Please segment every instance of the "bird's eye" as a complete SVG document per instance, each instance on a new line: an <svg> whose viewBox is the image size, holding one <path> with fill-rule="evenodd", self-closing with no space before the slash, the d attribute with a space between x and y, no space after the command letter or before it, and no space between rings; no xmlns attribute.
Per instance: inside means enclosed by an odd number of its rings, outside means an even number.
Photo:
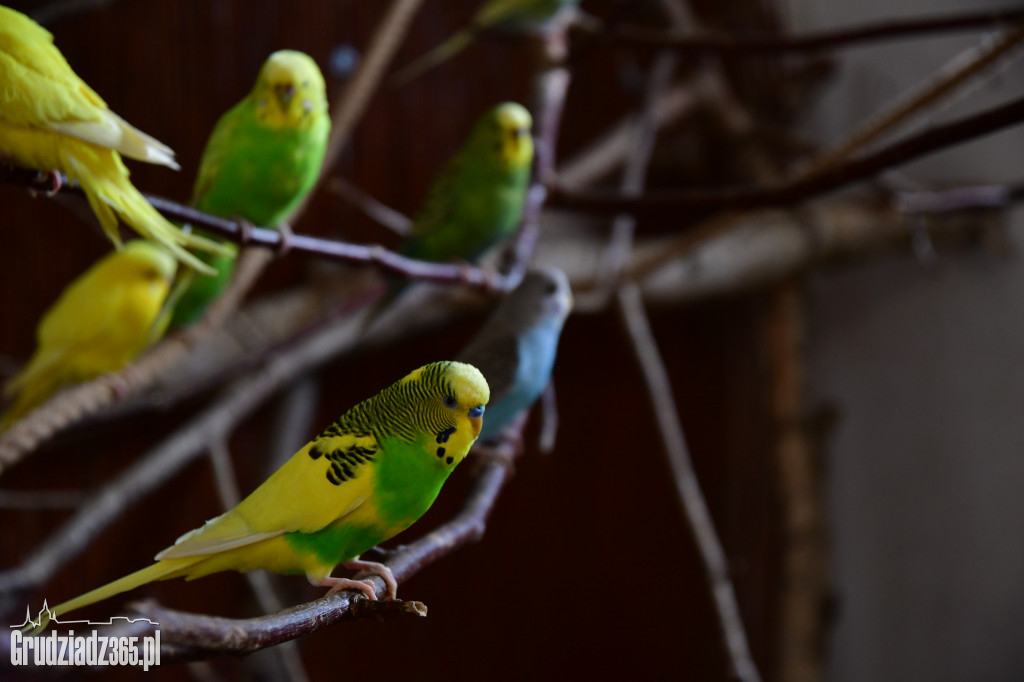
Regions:
<svg viewBox="0 0 1024 682"><path fill-rule="evenodd" d="M453 396L449 395L444 397L444 405L449 408L454 409L457 405L457 399Z"/></svg>
<svg viewBox="0 0 1024 682"><path fill-rule="evenodd" d="M545 295L552 295L556 293L558 289L557 284L553 282L549 282L545 288Z"/></svg>

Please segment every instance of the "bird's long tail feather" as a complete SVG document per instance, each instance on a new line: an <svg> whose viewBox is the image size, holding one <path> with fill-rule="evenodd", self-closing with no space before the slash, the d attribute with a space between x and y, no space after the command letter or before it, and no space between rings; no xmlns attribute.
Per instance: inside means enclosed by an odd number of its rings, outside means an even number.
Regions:
<svg viewBox="0 0 1024 682"><path fill-rule="evenodd" d="M33 632L40 632L47 627L51 616L60 616L151 582L178 577L191 566L206 557L202 556L160 561L51 608L49 614L44 612L42 620Z"/></svg>
<svg viewBox="0 0 1024 682"><path fill-rule="evenodd" d="M0 433L7 431L12 425L41 405L62 386L58 375L54 373L52 363L45 362L39 363L31 363L8 382L4 390L5 395L17 395L11 406L0 416Z"/></svg>
<svg viewBox="0 0 1024 682"><path fill-rule="evenodd" d="M459 53L472 42L477 32L471 29L466 29L457 33L437 47L418 58L394 74L391 79L391 86L400 87L404 85Z"/></svg>
<svg viewBox="0 0 1024 682"><path fill-rule="evenodd" d="M200 250L229 255L229 251L214 240L195 234L185 233L162 216L130 182L127 170L115 153L108 150L76 149L77 153L68 155L66 166L70 177L81 184L91 207L99 220L104 230L115 244L120 244L117 228L118 216L139 234L163 245L182 262L202 274L214 274L215 270L183 248L189 246Z"/></svg>

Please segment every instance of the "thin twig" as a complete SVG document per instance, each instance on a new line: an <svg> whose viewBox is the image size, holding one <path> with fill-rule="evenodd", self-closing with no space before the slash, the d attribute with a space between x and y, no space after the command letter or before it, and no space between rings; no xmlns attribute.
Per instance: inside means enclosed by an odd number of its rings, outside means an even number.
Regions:
<svg viewBox="0 0 1024 682"><path fill-rule="evenodd" d="M714 525L690 458L684 434L678 419L678 411L670 382L647 319L639 289L636 285L627 284L618 291L619 305L649 392L660 432L667 449L675 483L711 587L711 594L718 617L718 622L735 676L741 680L758 681L760 677L749 651L736 596L732 585L726 556L714 529Z"/></svg>
<svg viewBox="0 0 1024 682"><path fill-rule="evenodd" d="M79 490L1 490L0 495L0 508L5 509L33 510L48 509L65 509L77 507L87 499L86 492Z"/></svg>
<svg viewBox="0 0 1024 682"><path fill-rule="evenodd" d="M268 441L266 457L266 472L268 476L277 469L304 443L308 440L315 427L314 420L320 394L320 381L315 375L308 374L299 378L276 400L271 435Z"/></svg>
<svg viewBox="0 0 1024 682"><path fill-rule="evenodd" d="M573 157L561 164L557 172L558 181L567 188L591 185L613 171L622 164L630 150L639 124L638 115L631 114L610 128ZM692 79L671 87L660 93L650 112L653 124L657 130L692 114L716 95L719 85L718 79L712 76L706 68L696 73Z"/></svg>
<svg viewBox="0 0 1024 682"><path fill-rule="evenodd" d="M627 284L616 292L618 307L653 403L659 428L688 524L692 530L707 577L720 631L733 674L745 682L760 682L760 676L751 654L723 549L718 538L691 461L667 372L648 322L639 286ZM669 85L676 63L676 56L662 52L656 59L648 79L645 112L637 129L637 137L625 165L621 186L624 196L641 194L657 134L651 111L659 93ZM598 285L616 280L632 249L635 219L627 214L615 217L610 243L603 264L608 271L607 276L598 278ZM666 2L666 7L677 25L682 22L681 11Z"/></svg>
<svg viewBox="0 0 1024 682"><path fill-rule="evenodd" d="M813 175L830 166L843 161L892 130L897 126L953 93L957 88L970 82L977 82L977 77L998 62L1024 40L1024 12L1018 12L1018 24L1002 35L987 37L981 44L958 55L922 84L904 93L887 108L871 117L838 144L813 158L800 173Z"/></svg>
<svg viewBox="0 0 1024 682"><path fill-rule="evenodd" d="M758 57L768 53L800 53L819 52L854 46L878 40L927 37L948 33L994 28L1014 23L1024 19L1024 10L1005 8L941 17L930 17L887 21L846 28L826 30L800 35L784 35L746 32L724 33L709 31L686 33L678 30L666 31L627 26L620 26L607 31L601 38L611 44L643 49L669 49L683 56L721 55ZM595 33L605 30L601 24L579 23L575 29L587 33Z"/></svg>
<svg viewBox="0 0 1024 682"><path fill-rule="evenodd" d="M554 381L551 379L541 395L540 403L541 415L541 427L538 439L538 451L543 454L549 454L555 450L559 421L556 392Z"/></svg>
<svg viewBox="0 0 1024 682"><path fill-rule="evenodd" d="M536 46L535 59L538 66L534 81L534 111L537 118L536 122L534 175L525 199L520 228L508 248L502 270L511 282L518 282L532 258L539 235L539 220L541 211L547 199L546 185L555 173L555 155L565 100L571 80L571 71L562 64L567 37L567 24L563 23L558 29L544 33Z"/></svg>
<svg viewBox="0 0 1024 682"><path fill-rule="evenodd" d="M235 471L225 438L217 438L207 450L212 464L221 507L226 511L236 506L241 500ZM245 573L246 579L264 613L272 613L282 610L284 605L275 590L268 574L263 571ZM304 682L308 679L297 643L289 640L273 650L285 672L290 682Z"/></svg>
<svg viewBox="0 0 1024 682"><path fill-rule="evenodd" d="M373 220L379 224L402 236L408 235L413 221L403 214L377 200L341 176L335 176L327 183L327 190L344 199Z"/></svg>
<svg viewBox="0 0 1024 682"><path fill-rule="evenodd" d="M331 105L333 112L331 130L321 172L314 190L310 192L296 210L301 213L318 188L326 182L330 171L335 164L357 124L361 119L373 96L377 91L387 68L402 42L415 15L423 0L393 0L386 15L382 18L356 71L344 90Z"/></svg>
<svg viewBox="0 0 1024 682"><path fill-rule="evenodd" d="M207 453L212 467L218 496L221 506L225 511L234 507L241 499L236 476L229 449L225 437L220 437L211 441L207 449Z"/></svg>
<svg viewBox="0 0 1024 682"><path fill-rule="evenodd" d="M45 26L51 26L62 21L98 10L113 4L118 0L57 0L29 13L32 19Z"/></svg>
<svg viewBox="0 0 1024 682"><path fill-rule="evenodd" d="M697 188L681 191L648 192L641 198L557 187L551 189L549 199L550 206L597 213L629 212L635 216L678 220L681 214L693 218L724 210L760 208L793 205L873 176L886 169L900 165L939 150L991 134L1024 121L1024 98L1018 98L995 108L945 124L939 125L868 155L839 163L811 176L798 177L775 184L713 188Z"/></svg>

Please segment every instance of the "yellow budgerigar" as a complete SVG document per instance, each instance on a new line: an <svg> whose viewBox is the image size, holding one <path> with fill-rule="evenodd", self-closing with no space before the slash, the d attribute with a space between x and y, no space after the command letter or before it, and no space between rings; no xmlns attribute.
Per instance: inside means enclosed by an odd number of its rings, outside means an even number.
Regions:
<svg viewBox="0 0 1024 682"><path fill-rule="evenodd" d="M60 170L71 180L80 184L93 211L107 235L119 246L118 217L140 234L162 244L185 263L207 274L213 270L182 247L187 246L224 253L223 247L208 239L184 233L158 213L132 184L120 155L177 169L172 149L133 127L109 109L104 101L76 75L54 43L52 35L25 15L0 5L0 158L6 157L16 163L45 171Z"/></svg>
<svg viewBox="0 0 1024 682"><path fill-rule="evenodd" d="M16 396L14 403L0 418L0 432L43 402L61 387L83 381L122 368L163 333L169 318L160 312L176 270L176 261L164 248L147 240L132 240L121 249L104 257L69 285L45 314L37 329L37 348L25 368L8 382L4 390L6 396Z"/></svg>
<svg viewBox="0 0 1024 682"><path fill-rule="evenodd" d="M476 366L443 360L423 366L371 397L357 404L303 447L237 506L180 537L175 544L158 553L153 564L55 607L49 612L59 616L153 581L182 577L190 580L221 571L263 569L282 574L303 574L312 585L329 587L331 591L358 588L369 600L377 598L371 582L330 576L339 563L349 569L370 571L384 578L390 598L395 596L397 582L384 564L357 560L360 554L400 533L422 516L432 504L450 473L464 458L480 433L490 387ZM48 615L38 628L47 626Z"/></svg>

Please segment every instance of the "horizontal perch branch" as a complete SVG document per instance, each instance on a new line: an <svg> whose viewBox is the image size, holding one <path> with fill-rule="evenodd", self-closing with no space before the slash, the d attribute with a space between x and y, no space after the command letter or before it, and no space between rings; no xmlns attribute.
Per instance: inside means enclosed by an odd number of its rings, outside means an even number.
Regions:
<svg viewBox="0 0 1024 682"><path fill-rule="evenodd" d="M502 290L505 286L504 280L498 275L471 265L435 263L408 258L377 245L361 245L252 226L247 223L224 219L160 197L145 195L147 200L166 217L192 224L241 245L275 249L280 253L294 251L349 264L373 265L381 269L413 279L460 284L492 290ZM23 186L49 194L67 187L67 179L56 173L41 173L34 170L16 167L0 167L0 182ZM53 178L60 176L55 183Z"/></svg>

